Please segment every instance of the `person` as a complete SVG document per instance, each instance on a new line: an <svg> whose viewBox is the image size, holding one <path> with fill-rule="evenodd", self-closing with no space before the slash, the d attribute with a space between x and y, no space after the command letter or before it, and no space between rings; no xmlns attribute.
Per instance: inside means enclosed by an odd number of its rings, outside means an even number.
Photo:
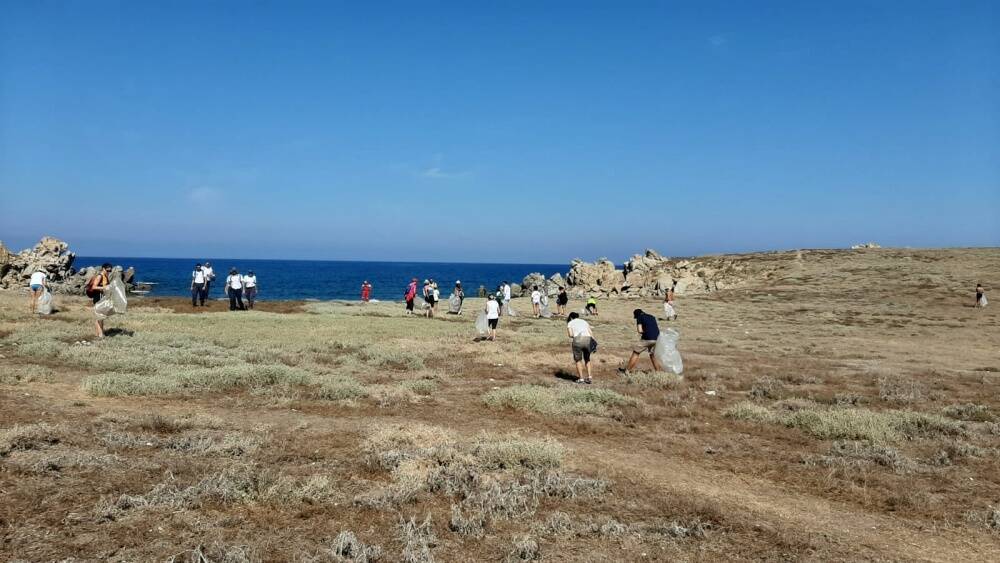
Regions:
<svg viewBox="0 0 1000 563"><path fill-rule="evenodd" d="M432 283L429 279L425 279L422 292L422 295L427 304L425 311L425 316L432 318L434 314L434 291Z"/></svg>
<svg viewBox="0 0 1000 563"><path fill-rule="evenodd" d="M577 383L592 384L591 367L591 357L593 342L593 336L591 326L574 311L567 319L567 333L571 341L571 350L577 373ZM587 374L584 379L584 370Z"/></svg>
<svg viewBox="0 0 1000 563"><path fill-rule="evenodd" d="M591 295L587 300L585 308L588 314L595 316L598 316L597 309L597 301L595 296Z"/></svg>
<svg viewBox="0 0 1000 563"><path fill-rule="evenodd" d="M566 313L566 308L568 304L568 295L564 287L559 287L559 292L557 296L557 314L560 316L564 316Z"/></svg>
<svg viewBox="0 0 1000 563"><path fill-rule="evenodd" d="M229 297L230 304L229 311L241 310L245 310L243 299L243 289L242 278L236 268L232 268L226 280L226 292Z"/></svg>
<svg viewBox="0 0 1000 563"><path fill-rule="evenodd" d="M985 308L988 302L985 294L985 290L981 284L977 283L976 290L976 299L975 308Z"/></svg>
<svg viewBox="0 0 1000 563"><path fill-rule="evenodd" d="M204 299L210 295L210 289L212 283L216 277L216 275L212 266L211 263L206 261L203 269L205 276L205 286L204 290L205 298L202 298L202 306L204 303Z"/></svg>
<svg viewBox="0 0 1000 563"><path fill-rule="evenodd" d="M459 298L459 308L457 314L462 314L462 308L464 304L464 290L461 281L457 280L455 283L454 291L454 295Z"/></svg>
<svg viewBox="0 0 1000 563"><path fill-rule="evenodd" d="M674 306L675 289L677 284L677 280L673 280L671 287L666 291L664 299L664 304L663 306L666 320L676 320L677 316Z"/></svg>
<svg viewBox="0 0 1000 563"><path fill-rule="evenodd" d="M244 295L246 298L246 304L248 309L252 310L254 307L258 290L257 285L257 280L254 271L250 270L247 275L243 277Z"/></svg>
<svg viewBox="0 0 1000 563"><path fill-rule="evenodd" d="M208 278L201 264L197 263L192 274L191 292L192 298L192 306L195 307L199 305L204 306L208 290Z"/></svg>
<svg viewBox="0 0 1000 563"><path fill-rule="evenodd" d="M367 303L370 301L371 295L371 291L372 287L368 280L365 280L362 285L361 290L361 298L362 302Z"/></svg>
<svg viewBox="0 0 1000 563"><path fill-rule="evenodd" d="M495 298L502 313L504 309L505 301L503 297L503 292L504 284L503 282L497 286Z"/></svg>
<svg viewBox="0 0 1000 563"><path fill-rule="evenodd" d="M101 299L110 282L109 276L113 266L109 263L103 263L100 270L87 283L85 291L86 295L92 299L92 302L95 306ZM104 338L104 320L103 316L97 315L95 310L96 321L95 322L95 333L98 338Z"/></svg>
<svg viewBox="0 0 1000 563"><path fill-rule="evenodd" d="M43 269L37 269L30 277L29 286L31 291L30 306L30 313L33 314L37 311L37 304L39 299L47 289L47 274Z"/></svg>
<svg viewBox="0 0 1000 563"><path fill-rule="evenodd" d="M498 303L494 294L489 294L484 310L486 313L487 321L489 329L488 340L495 341L496 339L496 332L500 315L500 304Z"/></svg>
<svg viewBox="0 0 1000 563"><path fill-rule="evenodd" d="M417 278L412 278L404 294L404 299L406 303L406 315L413 315L414 303L417 291Z"/></svg>
<svg viewBox="0 0 1000 563"><path fill-rule="evenodd" d="M626 367L618 369L625 374L629 374L635 367L643 351L648 352L654 368L659 371L660 367L655 357L654 352L655 346L660 332L655 317L646 313L640 309L634 309L633 314L636 324L636 330L639 336L640 340L633 348L631 356Z"/></svg>
<svg viewBox="0 0 1000 563"><path fill-rule="evenodd" d="M486 298L487 294L487 292L484 285L480 285L479 289L477 294L479 298Z"/></svg>
<svg viewBox="0 0 1000 563"><path fill-rule="evenodd" d="M503 301L506 306L506 312L507 316L512 316L511 307L511 295L512 293L511 286L508 281L503 281Z"/></svg>
<svg viewBox="0 0 1000 563"><path fill-rule="evenodd" d="M432 292L433 300L432 308L436 311L436 307L440 300L440 292L438 284L434 279L431 279Z"/></svg>
<svg viewBox="0 0 1000 563"><path fill-rule="evenodd" d="M535 318L539 318L541 311L541 293L538 289L538 285L534 285L532 289L531 297L532 307Z"/></svg>

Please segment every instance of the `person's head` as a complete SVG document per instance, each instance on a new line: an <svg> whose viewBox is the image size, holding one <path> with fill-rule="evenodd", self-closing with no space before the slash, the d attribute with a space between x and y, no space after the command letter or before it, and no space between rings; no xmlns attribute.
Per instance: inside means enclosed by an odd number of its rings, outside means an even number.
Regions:
<svg viewBox="0 0 1000 563"><path fill-rule="evenodd" d="M103 271L110 272L113 268L112 264L108 263L103 263L101 267Z"/></svg>
<svg viewBox="0 0 1000 563"><path fill-rule="evenodd" d="M234 267L232 269L231 267L230 273L231 275L235 275L238 274L238 270Z"/></svg>
<svg viewBox="0 0 1000 563"><path fill-rule="evenodd" d="M981 283L977 283L976 287L979 288L983 287L982 286L982 284Z"/></svg>
<svg viewBox="0 0 1000 563"><path fill-rule="evenodd" d="M202 265L199 263L198 262L195 266L195 270L200 270L202 269Z"/></svg>
<svg viewBox="0 0 1000 563"><path fill-rule="evenodd" d="M559 289L560 291L564 291L564 287L560 286Z"/></svg>
<svg viewBox="0 0 1000 563"><path fill-rule="evenodd" d="M533 288L533 290L538 290L538 286L536 285L534 285Z"/></svg>
<svg viewBox="0 0 1000 563"><path fill-rule="evenodd" d="M210 267L211 265L211 263L206 261L205 263L205 267Z"/></svg>
<svg viewBox="0 0 1000 563"><path fill-rule="evenodd" d="M254 276L255 274L253 270L249 270L248 273L249 276Z"/></svg>
<svg viewBox="0 0 1000 563"><path fill-rule="evenodd" d="M425 284L425 285L430 283L428 279L425 279L423 283Z"/></svg>
<svg viewBox="0 0 1000 563"><path fill-rule="evenodd" d="M645 313L640 309L634 309L633 314L634 318L637 319L642 315Z"/></svg>
<svg viewBox="0 0 1000 563"><path fill-rule="evenodd" d="M580 317L579 313L575 312L571 312L568 317L567 319L567 323L574 320L579 318Z"/></svg>
<svg viewBox="0 0 1000 563"><path fill-rule="evenodd" d="M488 299L491 300L495 300L495 295L492 293L491 292L488 296Z"/></svg>
<svg viewBox="0 0 1000 563"><path fill-rule="evenodd" d="M455 284L457 287L461 287L462 283L460 280L457 280L455 283Z"/></svg>

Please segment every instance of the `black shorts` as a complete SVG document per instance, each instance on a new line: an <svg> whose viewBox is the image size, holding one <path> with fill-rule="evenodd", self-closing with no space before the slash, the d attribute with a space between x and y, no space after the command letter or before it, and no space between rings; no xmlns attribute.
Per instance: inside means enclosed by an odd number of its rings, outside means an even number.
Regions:
<svg viewBox="0 0 1000 563"><path fill-rule="evenodd" d="M98 303L101 299L103 295L99 292L95 292L91 297L93 304L94 304Z"/></svg>
<svg viewBox="0 0 1000 563"><path fill-rule="evenodd" d="M488 327L495 330L497 328L499 319L488 319Z"/></svg>

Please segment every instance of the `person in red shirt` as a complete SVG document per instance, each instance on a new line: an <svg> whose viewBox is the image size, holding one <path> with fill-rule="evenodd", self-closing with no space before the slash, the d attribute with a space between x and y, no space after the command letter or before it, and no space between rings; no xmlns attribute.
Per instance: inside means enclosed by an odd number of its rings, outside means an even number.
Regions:
<svg viewBox="0 0 1000 563"><path fill-rule="evenodd" d="M362 285L361 292L361 300L366 303L370 301L372 286L366 279Z"/></svg>
<svg viewBox="0 0 1000 563"><path fill-rule="evenodd" d="M404 295L404 299L406 302L406 314L413 314L414 300L416 296L417 290L417 278L412 278L411 282L410 282Z"/></svg>

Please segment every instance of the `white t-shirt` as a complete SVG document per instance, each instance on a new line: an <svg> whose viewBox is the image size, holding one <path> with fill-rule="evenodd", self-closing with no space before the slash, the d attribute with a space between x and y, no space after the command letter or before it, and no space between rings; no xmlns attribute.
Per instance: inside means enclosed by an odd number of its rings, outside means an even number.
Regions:
<svg viewBox="0 0 1000 563"><path fill-rule="evenodd" d="M44 272L35 272L31 274L30 281L29 285L42 285L48 275Z"/></svg>
<svg viewBox="0 0 1000 563"><path fill-rule="evenodd" d="M500 308L499 303L494 300L489 300L486 304L487 319L499 319L500 313Z"/></svg>
<svg viewBox="0 0 1000 563"><path fill-rule="evenodd" d="M509 285L504 285L503 287L504 301L508 303L511 299L511 286Z"/></svg>
<svg viewBox="0 0 1000 563"><path fill-rule="evenodd" d="M207 267L203 267L203 272L206 277L205 279L210 280L214 277L214 269L211 267L205 266Z"/></svg>
<svg viewBox="0 0 1000 563"><path fill-rule="evenodd" d="M227 277L227 284L229 288L236 289L242 289L242 281L241 277L237 274L232 274Z"/></svg>
<svg viewBox="0 0 1000 563"><path fill-rule="evenodd" d="M256 286L256 276L249 276L249 275L242 278L243 283L247 288L251 288Z"/></svg>
<svg viewBox="0 0 1000 563"><path fill-rule="evenodd" d="M534 290L531 294L531 299L533 304L540 304L541 302L541 292L537 290Z"/></svg>
<svg viewBox="0 0 1000 563"><path fill-rule="evenodd" d="M193 279L195 284L199 285L204 284L205 280L205 275L204 270L195 270L192 274Z"/></svg>
<svg viewBox="0 0 1000 563"><path fill-rule="evenodd" d="M592 336L590 324L581 318L578 318L571 321L567 324L569 331L573 338L576 338L580 336Z"/></svg>

